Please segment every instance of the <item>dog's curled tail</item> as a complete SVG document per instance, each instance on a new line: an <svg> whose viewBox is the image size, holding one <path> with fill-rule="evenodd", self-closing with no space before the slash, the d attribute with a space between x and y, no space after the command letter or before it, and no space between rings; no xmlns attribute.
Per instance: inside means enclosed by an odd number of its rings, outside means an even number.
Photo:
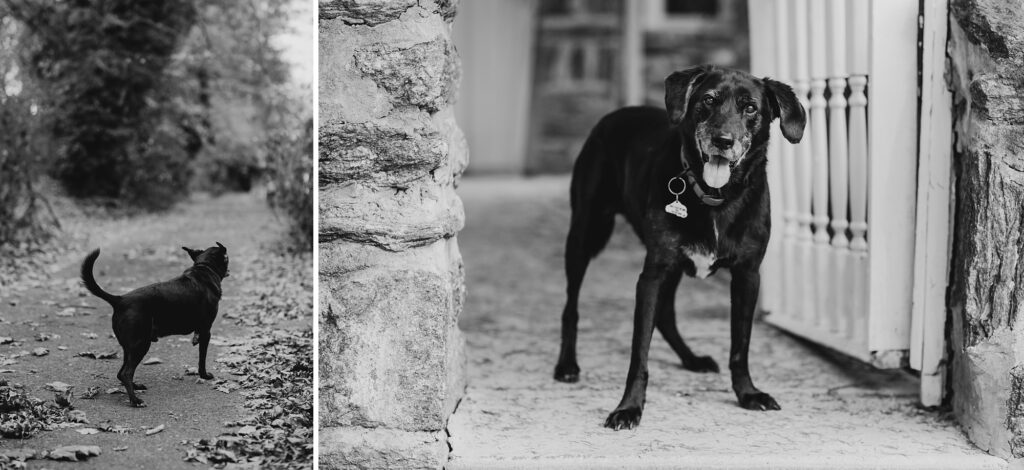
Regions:
<svg viewBox="0 0 1024 470"><path fill-rule="evenodd" d="M93 274L93 266L100 253L100 249L96 249L87 256L84 261L81 268L81 277L84 285L92 294L104 300L112 305L116 305L120 303L121 297L109 293L103 290L97 283Z"/></svg>

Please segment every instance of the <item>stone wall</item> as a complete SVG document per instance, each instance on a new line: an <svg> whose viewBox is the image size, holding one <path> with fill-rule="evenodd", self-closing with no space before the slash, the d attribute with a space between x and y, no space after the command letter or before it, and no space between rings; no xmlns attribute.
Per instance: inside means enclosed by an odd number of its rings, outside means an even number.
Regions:
<svg viewBox="0 0 1024 470"><path fill-rule="evenodd" d="M452 112L460 65L450 37L456 2L443 0L321 0L319 28L320 247L319 378L321 468L442 468L449 454L445 426L465 388L463 341L456 322L464 299L463 269L455 235L463 227L463 209L454 187L467 162L467 148Z"/></svg>
<svg viewBox="0 0 1024 470"><path fill-rule="evenodd" d="M1021 322L1024 311L1024 100L1024 11L1016 0L951 0L950 5L950 68L947 78L954 94L956 202L950 297L953 408L970 440L991 453L1006 458L1024 458L1024 326Z"/></svg>

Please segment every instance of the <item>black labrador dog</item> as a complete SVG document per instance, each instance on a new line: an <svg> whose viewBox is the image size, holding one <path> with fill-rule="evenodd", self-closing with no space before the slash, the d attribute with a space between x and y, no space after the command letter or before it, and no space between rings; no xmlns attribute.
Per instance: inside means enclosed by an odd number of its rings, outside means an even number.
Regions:
<svg viewBox="0 0 1024 470"><path fill-rule="evenodd" d="M211 337L211 328L217 314L219 301L222 295L221 282L228 274L229 259L226 248L218 242L215 246L202 251L183 247L194 263L179 276L168 281L151 284L119 296L104 291L97 283L93 274L93 267L100 253L99 249L92 252L85 258L81 268L81 277L86 288L94 295L109 303L113 308L112 324L114 333L123 350L123 363L117 376L125 388L132 406L140 407L145 406L135 393L136 389L145 390L145 386L134 382L135 370L149 350L151 342L156 342L158 338L170 335L193 334L192 344L199 344L199 359L198 372L201 378L209 380L214 377L206 371L206 358Z"/></svg>
<svg viewBox="0 0 1024 470"><path fill-rule="evenodd" d="M723 267L731 270L731 348L729 360L733 389L742 408L757 410L781 409L774 399L754 386L748 368L748 353L754 310L759 291L759 269L770 236L769 196L766 173L766 150L772 121L778 118L783 136L792 143L800 142L806 122L806 113L789 85L738 71L702 65L669 75L665 82L667 111L652 107L625 107L606 116L592 130L575 163L571 185L572 218L566 245L567 302L562 315L562 345L554 376L557 381L577 382L580 370L576 358L578 293L589 261L601 251L611 235L616 214L622 214L646 246L646 257L637 286L631 356L624 395L604 425L615 430L636 428L641 418L648 379L648 353L655 326L679 356L685 369L703 372L719 372L714 359L692 353L675 326L674 296L682 275L706 277Z"/></svg>

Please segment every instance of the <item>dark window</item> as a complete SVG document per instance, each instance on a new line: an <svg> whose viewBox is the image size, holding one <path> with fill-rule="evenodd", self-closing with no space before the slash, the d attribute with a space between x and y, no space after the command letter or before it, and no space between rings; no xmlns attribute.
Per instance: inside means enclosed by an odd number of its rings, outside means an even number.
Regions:
<svg viewBox="0 0 1024 470"><path fill-rule="evenodd" d="M666 13L673 15L700 14L703 15L714 15L718 13L719 7L718 0L665 0Z"/></svg>
<svg viewBox="0 0 1024 470"><path fill-rule="evenodd" d="M565 14L569 13L569 0L544 0L540 2L540 10L542 14Z"/></svg>

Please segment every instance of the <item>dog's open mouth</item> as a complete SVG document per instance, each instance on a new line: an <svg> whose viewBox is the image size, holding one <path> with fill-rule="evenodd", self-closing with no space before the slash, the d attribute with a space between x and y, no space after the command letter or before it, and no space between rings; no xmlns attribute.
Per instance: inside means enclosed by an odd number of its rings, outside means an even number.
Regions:
<svg viewBox="0 0 1024 470"><path fill-rule="evenodd" d="M711 188L719 189L729 181L732 171L737 165L742 158L742 154L734 160L727 157L730 153L734 154L738 153L735 148L731 149L725 151L725 155L711 154L705 151L702 145L698 141L698 148L701 154L703 165L703 178L705 183Z"/></svg>
<svg viewBox="0 0 1024 470"><path fill-rule="evenodd" d="M712 188L720 188L728 182L734 165L729 159L718 155L705 155L703 167L703 177L706 184Z"/></svg>

